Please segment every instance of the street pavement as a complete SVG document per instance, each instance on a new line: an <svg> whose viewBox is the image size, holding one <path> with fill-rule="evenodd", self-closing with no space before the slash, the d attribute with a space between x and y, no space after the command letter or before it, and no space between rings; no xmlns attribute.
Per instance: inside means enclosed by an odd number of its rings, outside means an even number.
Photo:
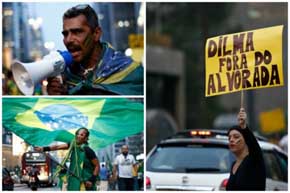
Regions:
<svg viewBox="0 0 290 193"><path fill-rule="evenodd" d="M31 189L26 185L28 184L15 184L14 187L14 191L31 191ZM40 187L36 190L39 191L60 191L59 187L55 186L53 187Z"/></svg>

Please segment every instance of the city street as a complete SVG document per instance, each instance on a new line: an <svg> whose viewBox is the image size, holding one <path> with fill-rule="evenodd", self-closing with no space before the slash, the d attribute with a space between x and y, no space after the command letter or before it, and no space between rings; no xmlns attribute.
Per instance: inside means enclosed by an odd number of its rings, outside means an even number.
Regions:
<svg viewBox="0 0 290 193"><path fill-rule="evenodd" d="M28 184L15 184L14 187L14 191L31 191L31 189L26 185ZM38 191L59 191L60 189L56 186L52 187L41 187L36 190Z"/></svg>

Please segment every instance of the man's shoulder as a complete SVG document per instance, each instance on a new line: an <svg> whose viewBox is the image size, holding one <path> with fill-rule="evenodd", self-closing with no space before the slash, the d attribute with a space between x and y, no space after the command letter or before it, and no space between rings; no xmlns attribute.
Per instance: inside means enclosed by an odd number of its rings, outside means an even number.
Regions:
<svg viewBox="0 0 290 193"><path fill-rule="evenodd" d="M123 157L123 155L122 154L118 154L116 157L116 159L119 159Z"/></svg>
<svg viewBox="0 0 290 193"><path fill-rule="evenodd" d="M128 154L129 157L134 159L134 156L132 154Z"/></svg>

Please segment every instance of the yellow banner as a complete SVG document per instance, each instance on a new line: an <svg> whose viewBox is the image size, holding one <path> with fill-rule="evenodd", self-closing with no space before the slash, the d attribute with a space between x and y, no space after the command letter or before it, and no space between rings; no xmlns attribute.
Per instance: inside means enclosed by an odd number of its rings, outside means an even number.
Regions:
<svg viewBox="0 0 290 193"><path fill-rule="evenodd" d="M271 133L284 131L286 129L285 126L286 126L284 113L282 109L280 108L276 108L278 109L273 109L272 111L262 112L259 117L260 119L261 131L268 134Z"/></svg>
<svg viewBox="0 0 290 193"><path fill-rule="evenodd" d="M211 96L235 92L236 91L279 86L284 86L283 76L282 53L282 37L283 25L272 27L249 31L232 34L228 34L207 39L205 51L206 68L205 95L207 96Z"/></svg>

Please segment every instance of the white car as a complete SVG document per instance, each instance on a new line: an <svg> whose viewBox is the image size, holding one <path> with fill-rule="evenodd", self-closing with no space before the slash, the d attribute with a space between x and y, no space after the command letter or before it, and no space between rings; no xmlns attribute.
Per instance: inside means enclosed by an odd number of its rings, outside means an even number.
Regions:
<svg viewBox="0 0 290 193"><path fill-rule="evenodd" d="M146 167L146 189L149 190L175 191L186 190L203 190L207 191L220 190L225 190L226 185L230 174L231 165L235 158L228 148L228 140L225 131L205 130L191 130L182 132L168 139L164 140L154 147L147 156ZM267 178L266 183L266 190L287 190L288 184L287 185L288 166L287 155L277 146L265 141L259 140L259 143L263 152L265 161Z"/></svg>

